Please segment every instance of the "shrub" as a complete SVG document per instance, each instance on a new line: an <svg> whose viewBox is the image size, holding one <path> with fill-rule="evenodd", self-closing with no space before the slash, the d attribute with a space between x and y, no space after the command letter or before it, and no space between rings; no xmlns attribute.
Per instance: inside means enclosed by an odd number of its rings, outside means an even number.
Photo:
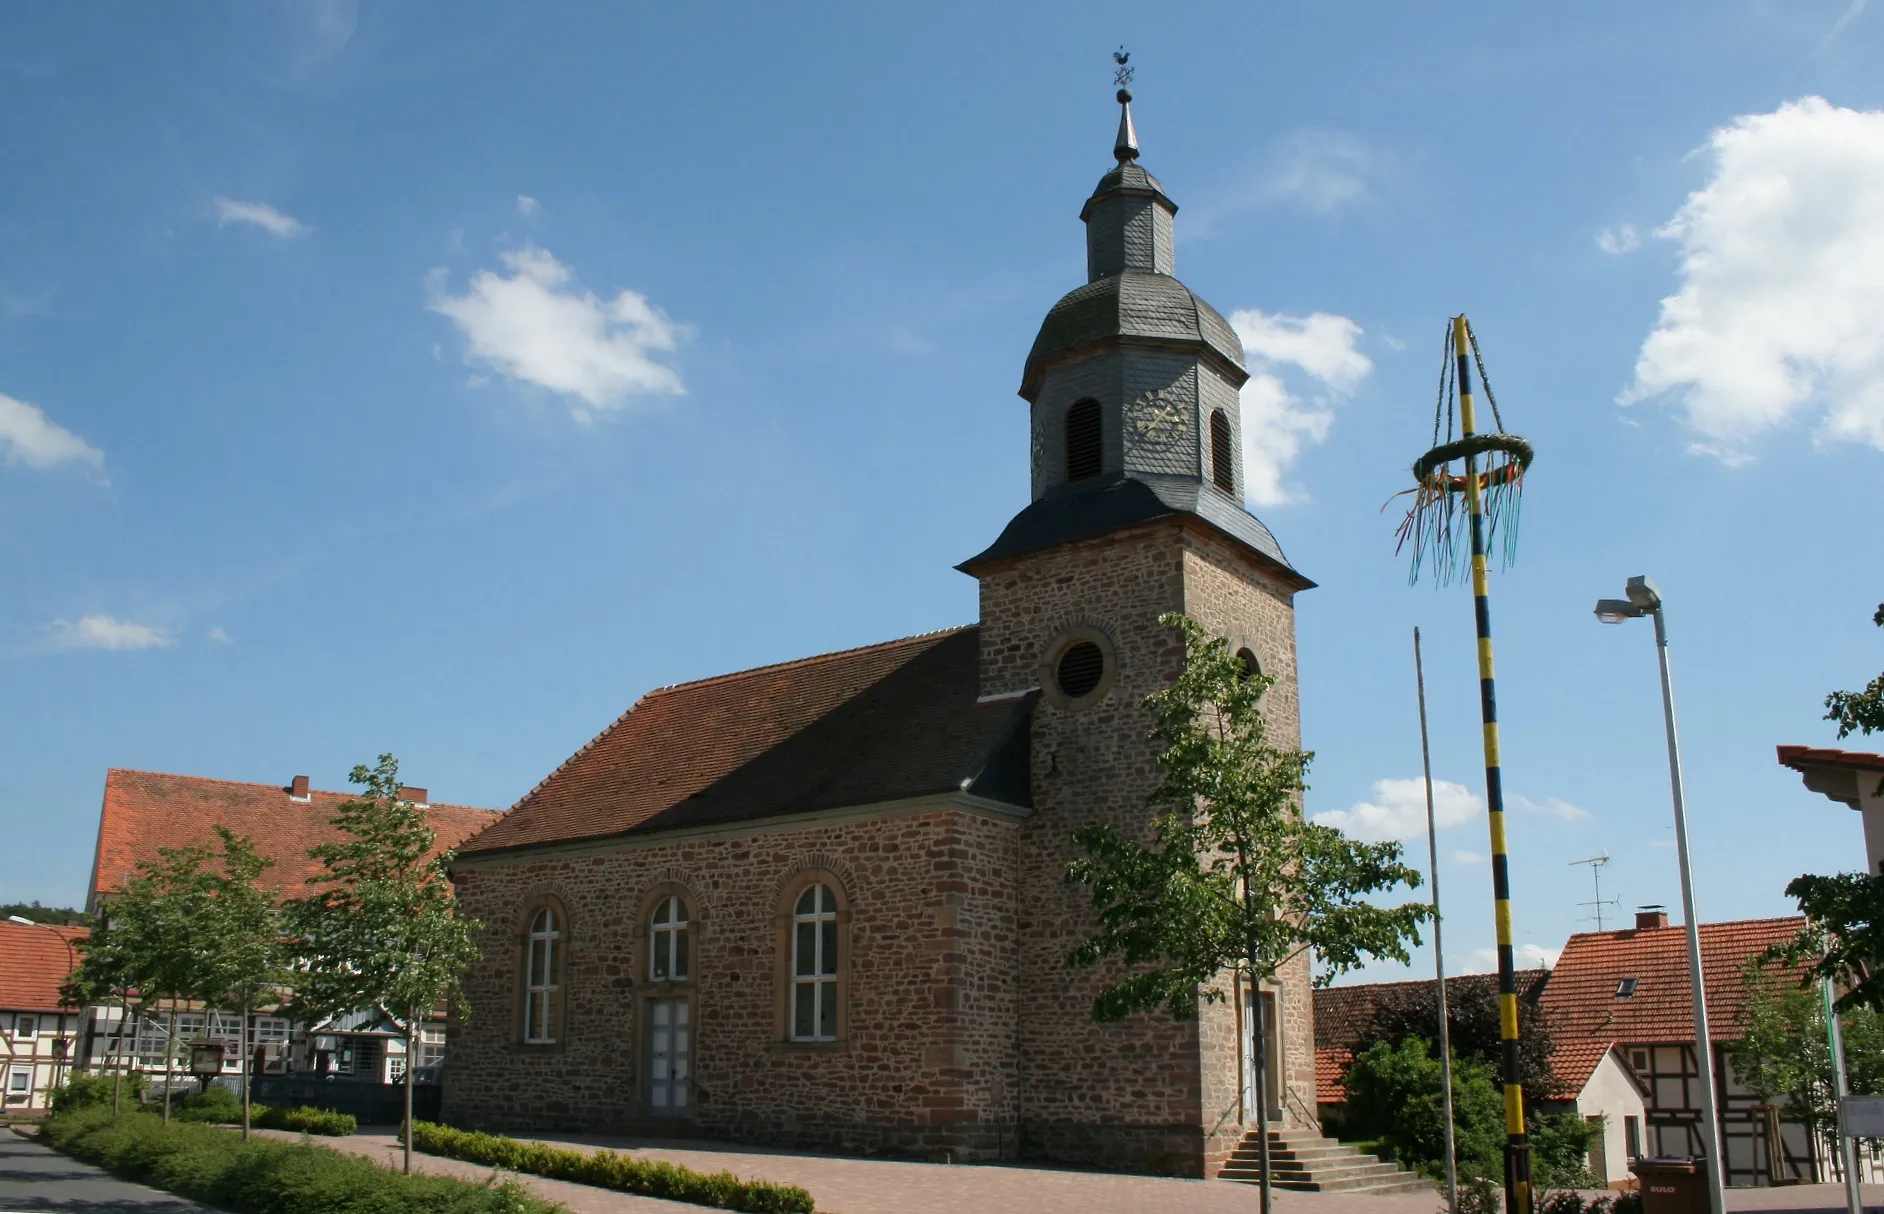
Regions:
<svg viewBox="0 0 1884 1214"><path fill-rule="evenodd" d="M211 1085L204 1092L187 1095L173 1105L172 1117L180 1121L207 1124L239 1124L241 1120L241 1100L237 1094L222 1085Z"/></svg>
<svg viewBox="0 0 1884 1214"><path fill-rule="evenodd" d="M1604 1188L1606 1181L1596 1176L1588 1167L1588 1154L1592 1143L1601 1132L1601 1121L1587 1121L1573 1112L1551 1115L1533 1116L1526 1128L1532 1148L1532 1165L1534 1184L1538 1190L1587 1190ZM1561 1214L1582 1214L1581 1210L1566 1210Z"/></svg>
<svg viewBox="0 0 1884 1214"><path fill-rule="evenodd" d="M52 1110L54 1114L100 1105L108 1108L112 1105L114 1089L121 1081L120 1102L128 1106L135 1106L146 1084L145 1076L134 1071L120 1076L110 1073L74 1073L67 1076L65 1084L52 1093Z"/></svg>
<svg viewBox="0 0 1884 1214"><path fill-rule="evenodd" d="M663 1161L641 1159L603 1149L591 1154L417 1121L413 1123L413 1146L425 1152L531 1174L672 1200L683 1201L753 1214L812 1214L814 1207L812 1196L802 1188L761 1181L742 1181L729 1171L707 1174Z"/></svg>
<svg viewBox="0 0 1884 1214"><path fill-rule="evenodd" d="M252 1124L265 1128L295 1131L326 1136L341 1137L353 1134L358 1127L355 1115L303 1106L289 1109L255 1105L252 1109Z"/></svg>
<svg viewBox="0 0 1884 1214"><path fill-rule="evenodd" d="M58 1150L126 1177L241 1214L509 1214L568 1214L566 1208L531 1196L513 1182L476 1184L448 1177L397 1174L358 1157L307 1144L242 1138L217 1128L179 1123L164 1126L156 1115L140 1111L114 1118L108 1107L91 1107L53 1116L46 1122L42 1137Z"/></svg>
<svg viewBox="0 0 1884 1214"><path fill-rule="evenodd" d="M1425 1039L1409 1037L1396 1044L1378 1041L1355 1060L1344 1083L1349 1093L1343 1126L1353 1136L1378 1141L1383 1151L1401 1164L1432 1178L1444 1176L1445 1124L1441 1068ZM1504 1102L1488 1066L1475 1058L1454 1056L1453 1066L1454 1130L1457 1163L1462 1173L1483 1176L1503 1176Z"/></svg>

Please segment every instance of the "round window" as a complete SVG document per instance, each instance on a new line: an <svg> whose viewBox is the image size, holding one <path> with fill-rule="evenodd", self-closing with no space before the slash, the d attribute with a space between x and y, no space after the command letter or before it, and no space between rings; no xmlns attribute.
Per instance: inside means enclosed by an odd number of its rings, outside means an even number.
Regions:
<svg viewBox="0 0 1884 1214"><path fill-rule="evenodd" d="M1067 648L1060 658L1056 670L1056 681L1060 691L1069 699L1079 699L1091 693L1099 684L1104 674L1105 658L1099 646L1089 641L1080 641Z"/></svg>

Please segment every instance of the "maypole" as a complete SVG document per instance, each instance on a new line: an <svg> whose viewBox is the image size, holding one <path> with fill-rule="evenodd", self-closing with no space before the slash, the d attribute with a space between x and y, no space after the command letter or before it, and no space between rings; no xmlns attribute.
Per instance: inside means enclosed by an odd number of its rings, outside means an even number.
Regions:
<svg viewBox="0 0 1884 1214"><path fill-rule="evenodd" d="M1452 317L1435 416L1434 446L1414 464L1415 503L1400 531L1401 544L1413 541L1412 580L1416 580L1429 549L1436 562L1436 581L1448 583L1457 569L1458 530L1455 526L1458 497L1465 498L1476 633L1498 966L1502 1076L1507 1136L1504 1183L1506 1214L1531 1214L1532 1184L1519 1058L1519 1029L1508 859L1490 619L1487 547L1502 528L1506 566L1514 558L1519 496L1533 450L1522 438L1504 432L1475 337L1464 315ZM1476 362L1497 430L1479 433L1470 371ZM1452 402L1457 398L1459 437L1452 439ZM1463 462L1463 475L1451 475L1452 462ZM1483 456L1487 470L1478 471Z"/></svg>

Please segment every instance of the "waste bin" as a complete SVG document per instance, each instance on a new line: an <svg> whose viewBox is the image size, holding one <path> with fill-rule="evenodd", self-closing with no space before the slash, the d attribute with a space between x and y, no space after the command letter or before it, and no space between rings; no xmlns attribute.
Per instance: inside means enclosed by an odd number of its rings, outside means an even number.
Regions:
<svg viewBox="0 0 1884 1214"><path fill-rule="evenodd" d="M1643 1214L1710 1214L1707 1178L1700 1159L1688 1157L1651 1157L1632 1160L1628 1168L1640 1179Z"/></svg>

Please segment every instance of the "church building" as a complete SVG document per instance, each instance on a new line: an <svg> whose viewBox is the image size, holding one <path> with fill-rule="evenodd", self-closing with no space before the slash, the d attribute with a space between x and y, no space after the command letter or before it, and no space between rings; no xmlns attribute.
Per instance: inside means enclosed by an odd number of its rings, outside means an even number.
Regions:
<svg viewBox="0 0 1884 1214"><path fill-rule="evenodd" d="M452 871L463 910L483 923L482 956L465 980L472 1015L453 1027L442 1114L455 1124L498 1129L677 1133L850 1152L882 1152L952 1160L1043 1159L1214 1177L1255 1122L1248 1040L1252 997L1270 1008L1271 1108L1279 1129L1315 1126L1314 1030L1307 958L1262 991L1232 990L1185 1022L1161 1012L1095 1024L1092 998L1117 969L1069 969L1066 956L1094 927L1087 892L1064 881L1074 827L1100 821L1143 835L1158 774L1143 697L1176 678L1182 638L1157 617L1182 610L1277 680L1267 697L1270 737L1284 748L1300 745L1293 596L1314 585L1289 565L1271 532L1245 509L1238 390L1248 377L1240 341L1224 317L1174 277L1174 203L1139 161L1128 92L1123 90L1115 162L1083 205L1089 279L1050 308L1023 368L1019 393L1031 409L1031 503L959 570L979 581L979 624L650 691L458 852Z"/></svg>

